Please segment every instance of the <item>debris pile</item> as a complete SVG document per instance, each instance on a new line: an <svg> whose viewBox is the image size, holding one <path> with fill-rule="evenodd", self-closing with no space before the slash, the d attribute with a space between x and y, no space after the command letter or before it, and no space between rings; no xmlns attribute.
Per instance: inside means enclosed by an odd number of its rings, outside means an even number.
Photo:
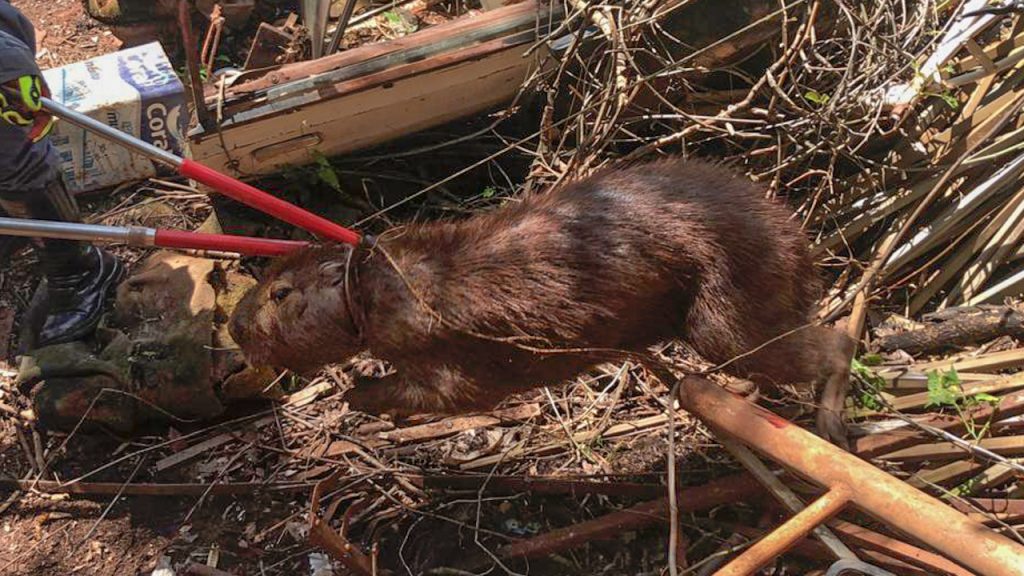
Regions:
<svg viewBox="0 0 1024 576"><path fill-rule="evenodd" d="M691 377L678 390L640 365L604 366L568 385L519 396L492 413L393 422L348 410L343 398L354 373L383 373L386 367L369 357L331 368L310 383L285 374L265 385L280 402L247 406L213 423L176 423L168 433L129 439L36 433L5 371L0 387L0 413L11 438L0 486L15 491L0 507L20 515L11 530L76 530L64 518L34 516L34 503L50 493L153 498L174 511L146 570L161 574L465 574L469 573L608 574L716 573L836 574L845 569L911 575L990 573L972 562L998 562L997 555L953 547L941 538L983 522L975 536L1000 547L1022 542L1024 449L1024 353L1021 294L1024 283L1024 145L1024 16L981 0L909 2L628 0L603 5L572 0L549 7L526 2L486 9L389 42L355 48L358 15L388 10L345 3L327 23L351 11L349 34L321 26L318 61L279 47L300 38L295 19L259 29L270 49L248 55L271 69L218 82L203 95L213 121L190 140L200 158L249 177L304 158L331 195L350 187L342 176L355 175L364 194L350 194L361 227L382 226L404 208L465 212L640 157L682 152L728 159L797 211L831 286L820 316L861 340L848 413L855 462L786 422L809 424L813 398L761 398L773 413L734 405ZM389 157L389 171L413 165L404 179L420 188L398 199L370 193L366 182L383 176L382 155L329 160L308 151L353 152L403 134L497 107L481 128ZM484 193L460 199L444 185L476 168L492 178ZM52 531L14 545L8 567L53 547ZM657 354L691 372L701 365L682 345L670 344ZM430 170L480 142L453 175L438 177ZM892 478L899 480L884 514L870 510ZM764 438L786 438L765 448L744 433L763 429ZM736 564L775 544L746 573ZM121 207L108 214L118 224L136 221ZM742 384L713 373L706 377L731 388ZM353 46L332 54L336 35ZM763 462L742 441L778 463ZM438 42L473 34L473 42ZM85 543L95 532L74 532Z"/></svg>

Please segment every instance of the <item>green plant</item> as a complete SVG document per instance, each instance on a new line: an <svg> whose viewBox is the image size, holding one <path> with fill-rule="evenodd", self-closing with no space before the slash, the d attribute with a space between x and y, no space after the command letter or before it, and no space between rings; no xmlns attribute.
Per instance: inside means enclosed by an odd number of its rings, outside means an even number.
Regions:
<svg viewBox="0 0 1024 576"><path fill-rule="evenodd" d="M874 355L867 355L859 360L855 358L851 361L851 371L854 379L862 385L859 396L854 399L859 406L872 410L880 410L885 407L880 400L881 392L885 385L885 380L872 371L868 366L877 364L881 362L881 358Z"/></svg>
<svg viewBox="0 0 1024 576"><path fill-rule="evenodd" d="M964 394L961 379L953 367L947 372L932 371L928 373L928 400L924 407L952 407L964 423L969 435L976 440L980 440L988 431L994 413L990 415L986 422L979 428L972 415L973 409L986 404L996 407L1001 400L997 397L986 393Z"/></svg>
<svg viewBox="0 0 1024 576"><path fill-rule="evenodd" d="M316 175L319 181L327 185L337 191L341 191L340 181L336 171L330 161L319 151L313 150L312 154L316 163Z"/></svg>
<svg viewBox="0 0 1024 576"><path fill-rule="evenodd" d="M804 98L810 102L815 104L819 106L823 106L827 104L830 100L830 96L826 94L822 94L814 90L809 90L804 94Z"/></svg>
<svg viewBox="0 0 1024 576"><path fill-rule="evenodd" d="M494 196L497 192L496 188L492 186L486 186L481 194L481 198L490 198Z"/></svg>

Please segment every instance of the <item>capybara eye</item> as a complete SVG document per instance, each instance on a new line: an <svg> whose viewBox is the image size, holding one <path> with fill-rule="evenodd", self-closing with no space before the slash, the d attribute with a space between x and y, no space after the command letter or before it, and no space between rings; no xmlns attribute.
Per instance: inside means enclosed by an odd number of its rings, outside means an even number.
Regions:
<svg viewBox="0 0 1024 576"><path fill-rule="evenodd" d="M275 302L279 303L285 299L293 290L291 287L279 287L272 292L271 297Z"/></svg>

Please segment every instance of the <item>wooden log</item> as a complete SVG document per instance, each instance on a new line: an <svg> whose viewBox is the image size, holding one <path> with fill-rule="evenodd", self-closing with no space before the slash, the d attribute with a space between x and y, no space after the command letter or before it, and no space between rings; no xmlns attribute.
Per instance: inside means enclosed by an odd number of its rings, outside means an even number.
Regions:
<svg viewBox="0 0 1024 576"><path fill-rule="evenodd" d="M1008 305L995 308L962 308L962 312L947 320L926 325L920 329L896 334L879 339L877 343L882 350L889 351L902 350L912 355L928 354L966 345L983 343L1001 336L1008 335L1018 338L1024 337L1024 315Z"/></svg>

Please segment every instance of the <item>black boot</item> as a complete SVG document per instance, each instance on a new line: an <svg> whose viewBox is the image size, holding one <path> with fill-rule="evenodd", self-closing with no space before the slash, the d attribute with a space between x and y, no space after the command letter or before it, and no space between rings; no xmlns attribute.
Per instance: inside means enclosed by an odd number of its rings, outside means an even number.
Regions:
<svg viewBox="0 0 1024 576"><path fill-rule="evenodd" d="M28 312L28 318L39 318L33 327L35 333L31 347L35 348L74 341L86 337L94 330L100 319L105 298L125 274L123 265L116 257L87 243L63 240L35 239L33 242L44 277L45 286L41 286L44 297L37 301L42 309ZM13 217L70 222L81 222L78 210L73 198L66 190L61 179L57 177L46 189L12 195L0 194L0 206Z"/></svg>

